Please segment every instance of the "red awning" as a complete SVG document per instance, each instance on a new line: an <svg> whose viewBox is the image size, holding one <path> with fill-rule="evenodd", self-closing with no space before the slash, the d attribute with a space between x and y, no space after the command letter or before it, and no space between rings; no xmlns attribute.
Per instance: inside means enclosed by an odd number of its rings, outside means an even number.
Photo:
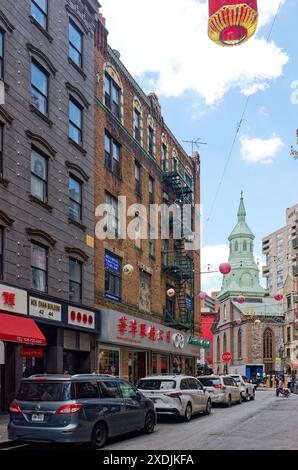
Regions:
<svg viewBox="0 0 298 470"><path fill-rule="evenodd" d="M4 314L0 313L0 340L4 341L15 342L30 345L37 345L46 346L46 340L34 321L31 319Z"/></svg>

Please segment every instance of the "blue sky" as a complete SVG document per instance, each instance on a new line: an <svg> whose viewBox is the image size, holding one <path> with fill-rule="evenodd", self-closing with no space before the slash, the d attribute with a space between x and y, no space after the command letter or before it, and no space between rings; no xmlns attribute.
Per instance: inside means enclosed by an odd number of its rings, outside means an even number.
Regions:
<svg viewBox="0 0 298 470"><path fill-rule="evenodd" d="M212 43L207 37L207 0L185 0L183 9L179 0L126 0L102 0L102 12L107 19L107 26L110 31L110 44L121 52L122 60L146 91L156 91L161 102L163 115L168 125L180 141L200 138L209 144L201 147L201 195L205 218L210 215L211 206L249 89L255 76L260 90L251 95L248 109L213 212L204 234L203 245L214 249L206 249L203 263L219 264L227 252L223 246L235 224L240 194L243 188L247 213L247 221L256 236L255 252L261 255L261 238L281 227L285 222L285 209L298 202L297 176L298 172L298 161L290 156L290 146L296 144L296 137L298 106L291 102L291 84L298 79L297 15L298 9L297 0L283 0L272 34L270 44L265 43L280 0L259 0L260 22L257 35L245 45L227 50ZM203 284L206 289L219 287L219 278L210 276ZM185 149L190 153L190 146L184 144Z"/></svg>

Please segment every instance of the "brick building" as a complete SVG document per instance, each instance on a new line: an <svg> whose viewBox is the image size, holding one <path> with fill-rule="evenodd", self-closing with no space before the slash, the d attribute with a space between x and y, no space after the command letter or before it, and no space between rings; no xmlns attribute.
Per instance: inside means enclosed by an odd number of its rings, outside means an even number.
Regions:
<svg viewBox="0 0 298 470"><path fill-rule="evenodd" d="M97 321L94 309L94 274L93 251L94 240L93 137L94 58L93 53L95 16L99 7L97 0L51 0L24 0L20 2L0 1L0 79L5 85L5 103L0 106L0 369L0 409L6 408L8 402L15 394L20 378L31 373L62 373L65 368L71 372L88 372L94 368ZM34 351L21 345L45 345Z"/></svg>
<svg viewBox="0 0 298 470"><path fill-rule="evenodd" d="M132 77L121 61L119 52L112 50L107 41L108 33L103 16L99 16L96 34L95 61L96 82L95 93L95 207L104 202L114 207L114 213L108 215L105 229L108 233L105 241L95 239L95 293L97 306L101 311L102 330L99 347L99 372L110 372L115 370L123 376L135 381L144 374L174 371L194 371L200 347L193 335L200 332L200 306L196 296L200 291L200 252L185 251L185 237L179 240L160 240L160 233L145 240L141 236L134 240L120 236L120 211L119 196L126 195L126 204L132 209L127 222L138 216L144 223L145 216L137 206L131 208L132 204L142 204L148 209L150 204L189 204L193 207L192 225L194 221L194 205L200 203L200 163L198 154L189 157L165 123L157 96L152 93L147 96ZM132 276L123 276L123 267L129 264L134 267ZM167 291L172 288L175 292L175 297L167 297ZM171 344L174 338L182 341L178 347ZM149 234L150 224L148 219L145 224ZM101 218L97 217L96 223L101 225ZM117 234L112 240L111 233Z"/></svg>

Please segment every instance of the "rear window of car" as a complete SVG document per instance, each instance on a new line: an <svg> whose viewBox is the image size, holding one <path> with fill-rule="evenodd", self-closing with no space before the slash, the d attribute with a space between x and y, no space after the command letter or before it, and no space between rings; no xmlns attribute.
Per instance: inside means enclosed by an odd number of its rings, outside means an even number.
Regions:
<svg viewBox="0 0 298 470"><path fill-rule="evenodd" d="M74 399L74 389L73 385L69 382L63 382L58 383L48 382L27 382L20 385L19 391L17 395L17 400L22 401L58 402L68 401Z"/></svg>
<svg viewBox="0 0 298 470"><path fill-rule="evenodd" d="M201 384L205 387L214 387L222 384L219 378L201 378L200 376L199 380Z"/></svg>
<svg viewBox="0 0 298 470"><path fill-rule="evenodd" d="M224 385L229 386L234 386L236 385L233 378L231 377L224 377L223 379Z"/></svg>
<svg viewBox="0 0 298 470"><path fill-rule="evenodd" d="M149 379L148 379L144 380L140 380L138 384L138 388L142 390L168 390L175 389L176 387L176 381L172 380Z"/></svg>

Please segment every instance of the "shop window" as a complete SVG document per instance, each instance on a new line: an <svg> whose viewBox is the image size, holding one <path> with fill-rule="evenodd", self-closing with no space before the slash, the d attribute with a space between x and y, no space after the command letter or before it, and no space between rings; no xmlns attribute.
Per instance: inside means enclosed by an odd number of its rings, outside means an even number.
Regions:
<svg viewBox="0 0 298 470"><path fill-rule="evenodd" d="M34 242L31 242L31 287L35 290L37 290L42 292L46 292L47 290L48 264L47 260L48 256L48 249L45 247Z"/></svg>
<svg viewBox="0 0 298 470"><path fill-rule="evenodd" d="M4 247L4 231L3 227L0 227L0 279L3 279L4 265L3 255Z"/></svg>
<svg viewBox="0 0 298 470"><path fill-rule="evenodd" d="M120 119L121 115L121 89L111 77L109 74L105 73L105 91L104 89L105 97L105 104L118 119Z"/></svg>
<svg viewBox="0 0 298 470"><path fill-rule="evenodd" d="M82 126L83 118L83 110L71 97L69 100L69 138L73 141L79 145L81 145L83 140Z"/></svg>
<svg viewBox="0 0 298 470"><path fill-rule="evenodd" d="M47 0L31 0L31 14L34 19L45 29L47 29L47 23L48 7Z"/></svg>
<svg viewBox="0 0 298 470"><path fill-rule="evenodd" d="M82 183L78 180L72 176L70 176L69 179L69 218L78 222L82 222Z"/></svg>
<svg viewBox="0 0 298 470"><path fill-rule="evenodd" d="M45 115L48 115L48 97L49 77L48 73L39 65L34 61L32 61L31 66L31 104L40 112Z"/></svg>
<svg viewBox="0 0 298 470"><path fill-rule="evenodd" d="M69 23L69 57L77 66L82 67L83 63L83 35L82 33L76 25L71 21Z"/></svg>
<svg viewBox="0 0 298 470"><path fill-rule="evenodd" d="M100 397L97 382L78 382L75 384L76 388L76 399L89 399L98 398Z"/></svg>
<svg viewBox="0 0 298 470"><path fill-rule="evenodd" d="M113 174L119 178L120 176L120 148L121 150L120 144L107 133L105 135L105 167L110 170Z"/></svg>
<svg viewBox="0 0 298 470"><path fill-rule="evenodd" d="M43 202L47 203L47 197L48 189L47 191L48 181L48 162L47 158L38 151L32 148L31 155L31 194L38 199Z"/></svg>
<svg viewBox="0 0 298 470"><path fill-rule="evenodd" d="M119 371L120 355L119 351L114 350L102 349L99 352L99 374L107 374L112 375L119 376Z"/></svg>
<svg viewBox="0 0 298 470"><path fill-rule="evenodd" d="M0 29L0 79L3 79L4 77L4 34L5 34L3 30Z"/></svg>
<svg viewBox="0 0 298 470"><path fill-rule="evenodd" d="M82 263L76 260L70 258L69 263L69 297L70 301L79 303L82 302Z"/></svg>
<svg viewBox="0 0 298 470"><path fill-rule="evenodd" d="M108 380L110 381L100 381L99 383L101 394L103 398L114 398L112 399L118 398L122 398L121 390L120 389L117 381L112 381Z"/></svg>
<svg viewBox="0 0 298 470"><path fill-rule="evenodd" d="M119 302L121 301L121 259L118 257L106 251L105 256L105 297L111 300Z"/></svg>

